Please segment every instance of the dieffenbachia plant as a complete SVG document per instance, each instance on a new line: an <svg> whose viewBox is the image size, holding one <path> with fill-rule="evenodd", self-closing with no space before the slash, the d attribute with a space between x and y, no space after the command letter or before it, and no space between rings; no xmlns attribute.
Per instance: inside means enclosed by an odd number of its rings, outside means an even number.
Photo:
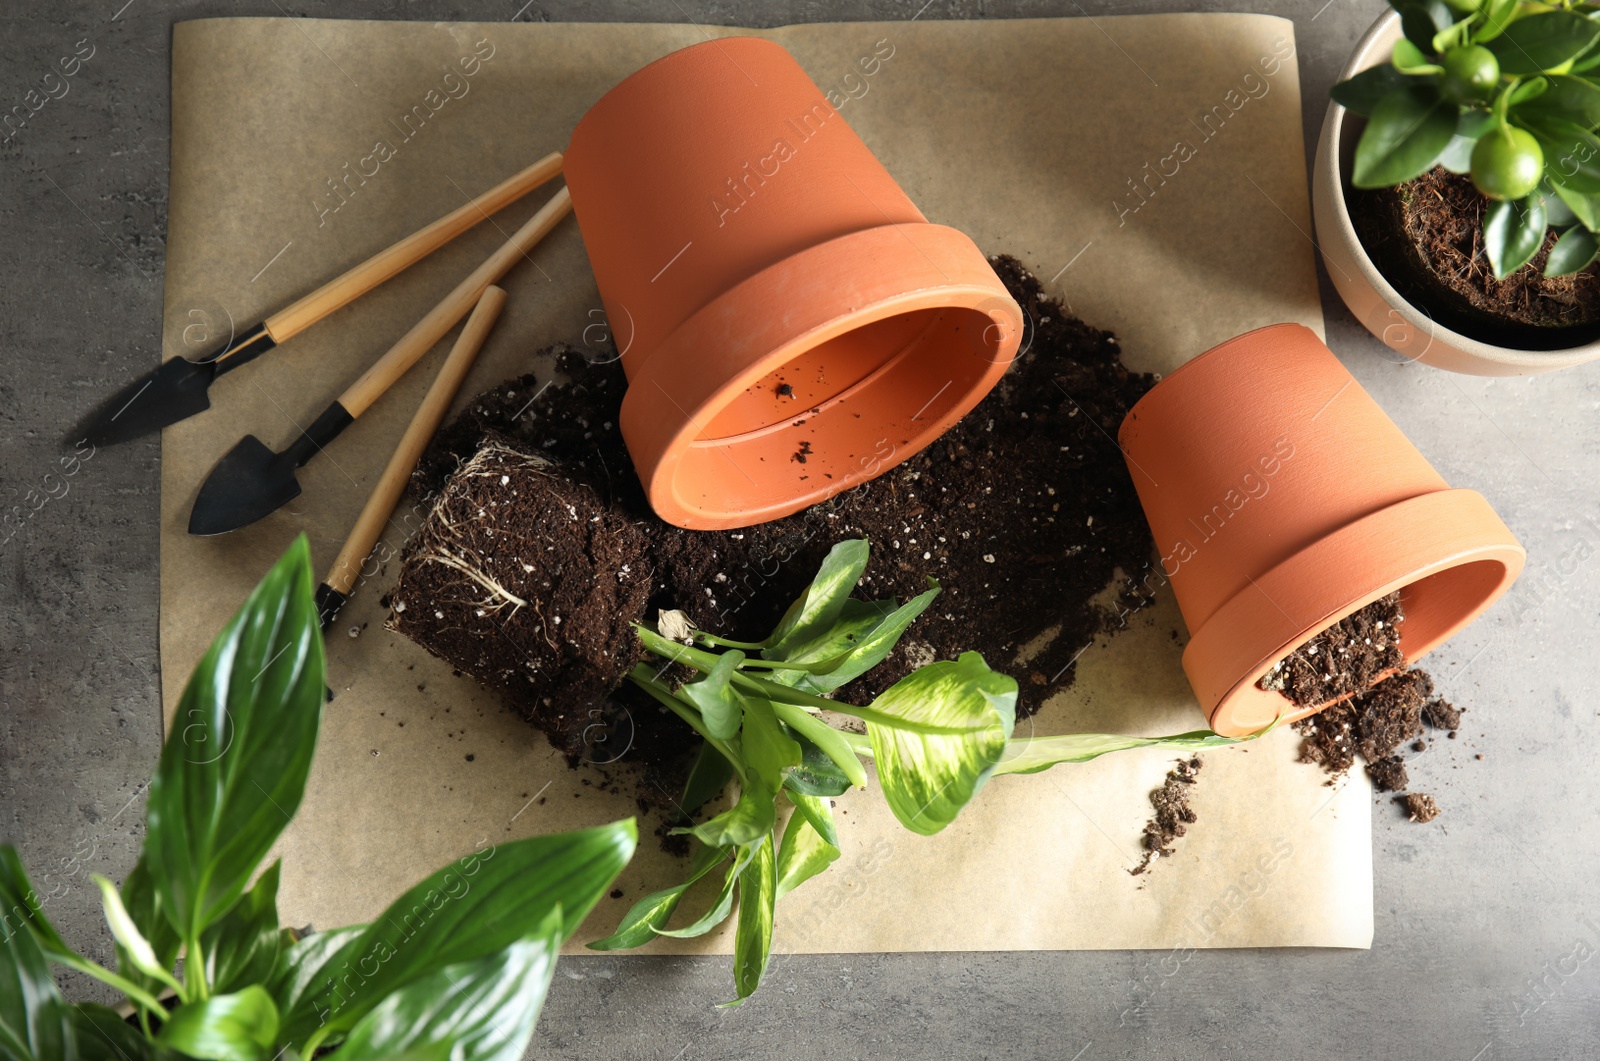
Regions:
<svg viewBox="0 0 1600 1061"><path fill-rule="evenodd" d="M1559 276L1582 270L1600 255L1600 88L1600 5L1572 0L1533 3L1503 0L1391 0L1400 15L1404 37L1394 45L1391 62L1370 69L1332 87L1334 100L1369 120L1355 151L1352 182L1361 189L1400 185L1440 165L1457 174L1469 174L1478 191L1491 200L1483 221L1483 246L1496 277L1503 279L1535 257L1552 227L1560 234L1545 264L1544 276Z"/></svg>
<svg viewBox="0 0 1600 1061"><path fill-rule="evenodd" d="M30 1061L189 1058L236 1061L325 1057L332 1061L388 1058L519 1061L529 1041L562 944L609 886L635 850L634 821L508 843L475 851L417 883L371 923L299 935L278 922L279 863L256 871L302 801L322 718L325 666L308 549L303 536L279 561L217 637L189 680L148 791L146 835L140 859L120 889L97 877L118 960L115 973L74 951L54 929L13 847L0 849L0 1058ZM126 996L132 1017L98 1004L67 1004L51 978L50 962L86 973Z"/></svg>
<svg viewBox="0 0 1600 1061"><path fill-rule="evenodd" d="M1086 734L1014 739L1017 682L989 668L977 652L920 667L863 707L826 696L879 664L939 592L937 585L908 601L861 601L851 596L869 560L868 542L850 539L833 547L815 578L764 641L739 643L692 627L681 612L664 612L657 624L636 627L652 662L638 663L629 679L687 722L704 739L680 805L692 814L736 779L739 798L730 808L695 826L679 829L699 842L686 882L643 898L627 913L614 935L589 945L602 951L637 947L660 935L684 937L704 934L731 916L737 897L734 976L737 1003L756 991L768 962L776 902L838 859L841 850L829 799L868 782L864 759L874 760L882 795L903 827L930 836L949 824L991 777L1035 772L1115 751L1146 747L1201 749L1236 743L1207 731L1152 738ZM669 928L671 917L690 886L721 868L721 884L709 909L687 926ZM865 734L832 723L827 712L865 723ZM682 683L666 678L673 664L695 675Z"/></svg>

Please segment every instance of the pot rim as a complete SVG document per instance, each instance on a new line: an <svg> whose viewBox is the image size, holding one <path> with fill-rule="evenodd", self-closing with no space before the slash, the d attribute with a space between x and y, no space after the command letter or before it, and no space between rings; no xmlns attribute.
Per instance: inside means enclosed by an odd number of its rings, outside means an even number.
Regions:
<svg viewBox="0 0 1600 1061"><path fill-rule="evenodd" d="M1022 312L971 239L957 230L927 222L919 224L889 224L852 233L803 250L740 282L689 317L631 370L618 421L654 509L666 521L693 529L737 528L778 518L822 502L901 463L937 439L987 395L1014 360L1023 329ZM828 341L886 319L916 312L961 311L986 316L994 354L952 393L949 402L923 422L920 410L895 428L912 433L886 457L852 467L825 465L838 474L809 489L790 488L781 499L762 504L712 506L688 497L678 481L686 457L693 451L722 449L779 431L799 430L789 418L727 437L702 438L720 411L751 386ZM867 392L893 391L893 371L915 355L926 330L872 371L819 404L820 412L802 416L802 425L848 399L873 400ZM771 288L812 283L822 275L839 294L807 315L764 312ZM916 282L897 281L889 293L861 298L863 286L847 275L852 268L874 276L913 275ZM737 365L706 365L718 352ZM750 348L763 351L757 358L743 360Z"/></svg>
<svg viewBox="0 0 1600 1061"><path fill-rule="evenodd" d="M1403 627L1400 648L1409 667L1471 623L1509 588L1523 569L1527 553L1479 492L1452 488L1418 495L1388 506L1320 538L1258 578L1218 608L1192 637L1183 654L1183 666L1215 732L1228 736L1244 736L1275 720L1288 723L1315 714L1354 695L1350 694L1303 708L1279 693L1256 688L1256 683L1278 662L1343 618L1398 589L1402 595L1429 578L1475 565L1495 565L1484 569L1490 577L1467 589L1467 607L1455 609L1449 621L1408 646ZM1348 564L1351 556L1365 556L1370 570L1355 593L1326 592L1310 618L1287 615L1277 602L1290 594L1272 592L1282 586L1301 590L1319 583L1307 573ZM1285 632L1269 648L1236 634L1238 630L1275 628Z"/></svg>
<svg viewBox="0 0 1600 1061"><path fill-rule="evenodd" d="M1554 350L1526 350L1487 343L1438 324L1424 311L1402 296L1373 264L1353 227L1344 193L1347 185L1341 162L1341 148L1346 108L1330 99L1316 160L1317 169L1326 173L1336 194L1328 196L1328 205L1343 237L1352 249L1352 258L1364 281L1371 286L1386 305L1401 317L1405 324L1428 336L1430 349L1434 341L1457 349L1464 355L1524 373L1540 373L1582 364L1600 356L1600 340ZM1372 56L1375 49L1392 41L1400 20L1400 13L1390 10L1379 16L1361 38L1335 82L1343 81L1375 65ZM1428 363L1426 352L1405 359Z"/></svg>

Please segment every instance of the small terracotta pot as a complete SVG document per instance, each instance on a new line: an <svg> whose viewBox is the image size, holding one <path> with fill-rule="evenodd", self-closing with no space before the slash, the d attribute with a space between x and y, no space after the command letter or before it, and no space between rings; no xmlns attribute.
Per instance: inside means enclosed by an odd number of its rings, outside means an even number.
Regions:
<svg viewBox="0 0 1600 1061"><path fill-rule="evenodd" d="M1160 554L1161 575L1170 580L1192 638L1183 655L1184 670L1215 732L1232 737L1254 732L1280 716L1292 721L1329 705L1299 709L1285 697L1255 685L1273 664L1344 616L1398 589L1405 612L1400 648L1412 663L1464 627L1510 586L1523 567L1525 551L1480 493L1450 487L1317 337L1300 324L1265 327L1225 342L1184 365L1141 398L1124 420L1118 435Z"/></svg>
<svg viewBox="0 0 1600 1061"><path fill-rule="evenodd" d="M1564 349L1521 349L1484 342L1438 323L1422 308L1407 301L1379 271L1356 236L1345 198L1362 121L1334 102L1329 104L1317 148L1312 177L1313 216L1320 250L1332 282L1352 314L1371 332L1402 358L1461 373L1492 376L1531 375L1585 363L1600 356L1600 341L1582 342ZM1400 16L1392 10L1379 18L1362 38L1338 80L1345 80L1364 70L1389 61L1394 44L1401 38Z"/></svg>
<svg viewBox="0 0 1600 1061"><path fill-rule="evenodd" d="M620 417L621 430L657 514L676 525L698 529L741 527L781 517L886 471L935 439L989 392L1015 355L1021 332L1021 312L972 240L953 229L929 223L785 49L757 38L724 38L674 52L633 74L597 102L575 129L563 166L581 231L629 382Z"/></svg>

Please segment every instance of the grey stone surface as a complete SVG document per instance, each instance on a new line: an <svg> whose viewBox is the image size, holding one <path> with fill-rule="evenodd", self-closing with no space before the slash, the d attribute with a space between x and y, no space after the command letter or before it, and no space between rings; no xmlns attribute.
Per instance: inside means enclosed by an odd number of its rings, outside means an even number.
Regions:
<svg viewBox="0 0 1600 1061"><path fill-rule="evenodd" d="M1145 952L785 957L753 1002L736 1011L712 1008L729 986L727 960L596 957L563 960L532 1057L655 1059L732 1057L1285 1058L1589 1058L1600 1056L1600 962L1569 960L1580 940L1600 945L1600 819L1593 802L1600 654L1596 650L1600 364L1536 379L1488 381L1393 364L1349 317L1323 281L1331 345L1451 482L1485 491L1530 549L1529 575L1494 612L1439 653L1434 668L1453 697L1471 709L1462 734L1417 767L1447 811L1433 826L1410 825L1386 804L1375 809L1377 938L1371 951L1228 951L1179 956ZM27 516L0 553L0 834L19 845L66 937L102 960L111 950L87 875L122 876L132 865L142 829L142 786L157 756L157 441L101 451L66 475L57 441L95 397L150 364L158 345L167 181L169 39L173 21L207 15L469 19L634 20L766 25L830 19L1063 16L1245 7L1294 19L1310 151L1328 87L1358 34L1381 9L1378 0L1076 2L651 0L433 2L75 0L45 3L0 5L0 110L10 109L80 40L94 48L66 96L51 101L0 149L0 506ZM92 985L65 980L75 997L91 997Z"/></svg>

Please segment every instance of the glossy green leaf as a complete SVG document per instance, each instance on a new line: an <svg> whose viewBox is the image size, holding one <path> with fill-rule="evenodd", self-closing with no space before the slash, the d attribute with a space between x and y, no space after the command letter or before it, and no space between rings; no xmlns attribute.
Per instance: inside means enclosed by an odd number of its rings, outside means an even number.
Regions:
<svg viewBox="0 0 1600 1061"><path fill-rule="evenodd" d="M1550 81L1544 77L1534 77L1519 84L1508 92L1506 96L1507 106L1513 108L1529 104L1544 95L1550 89Z"/></svg>
<svg viewBox="0 0 1600 1061"><path fill-rule="evenodd" d="M1514 20L1486 46L1495 54L1503 74L1523 76L1555 69L1581 55L1600 40L1600 24L1565 11L1550 11L1528 15Z"/></svg>
<svg viewBox="0 0 1600 1061"><path fill-rule="evenodd" d="M735 681L752 694L765 698L773 703L785 703L837 712L868 723L878 723L929 736L964 736L974 730L983 728L984 723L974 720L957 720L947 724L882 712L873 703L865 706L825 698L812 693L755 678L749 675L742 675ZM852 737L851 733L840 731L847 741Z"/></svg>
<svg viewBox="0 0 1600 1061"><path fill-rule="evenodd" d="M361 936L367 926L359 925L313 932L290 945L284 952L266 986L282 1014L289 1015L313 987L320 986L327 978L325 973L330 963L344 947Z"/></svg>
<svg viewBox="0 0 1600 1061"><path fill-rule="evenodd" d="M708 847L723 848L747 844L772 831L776 824L775 800L787 772L802 760L799 745L781 729L771 704L759 698L741 696L743 715L740 748L745 766L739 799L732 808L697 826L677 831L692 835Z"/></svg>
<svg viewBox="0 0 1600 1061"><path fill-rule="evenodd" d="M324 650L313 594L309 549L303 535L284 554L213 642L186 686L148 793L145 857L162 906L182 937L194 939L238 900L255 869L299 807L315 747L324 699Z"/></svg>
<svg viewBox="0 0 1600 1061"><path fill-rule="evenodd" d="M819 832L813 818L797 810L787 824L777 856L776 865L775 902L782 899L801 884L825 870L841 856L836 839L831 841ZM828 820L831 825L831 810L827 810Z"/></svg>
<svg viewBox="0 0 1600 1061"><path fill-rule="evenodd" d="M732 764L710 742L703 742L689 773L679 809L686 814L693 814L725 789L735 772Z"/></svg>
<svg viewBox="0 0 1600 1061"><path fill-rule="evenodd" d="M702 847L697 855L695 864L688 880L676 886L652 893L637 901L629 910L612 935L587 944L588 948L597 951L610 951L636 948L650 942L669 922L684 894L713 868L726 858L726 852L720 849Z"/></svg>
<svg viewBox="0 0 1600 1061"><path fill-rule="evenodd" d="M144 1006L158 1007L155 994L164 989L159 982L134 970L118 944L120 975L114 974L76 952L60 936L43 911L43 901L34 888L14 848L9 845L0 845L0 931L8 932L27 931L48 960L74 969L109 984ZM170 968L177 948L173 945L166 951L156 950L157 957L166 956L162 968ZM165 937L171 934L170 927L162 923L158 925Z"/></svg>
<svg viewBox="0 0 1600 1061"><path fill-rule="evenodd" d="M159 1031L157 1041L166 1047L202 1061L266 1061L274 1056L279 1026L279 1014L271 996L260 985L251 985L236 993L213 996L202 1001L188 1003L175 1010Z"/></svg>
<svg viewBox="0 0 1600 1061"><path fill-rule="evenodd" d="M1584 269L1600 255L1600 243L1592 233L1578 224L1564 232L1553 246L1547 260L1544 271L1545 277L1554 277L1572 274Z"/></svg>
<svg viewBox="0 0 1600 1061"><path fill-rule="evenodd" d="M795 808L796 813L809 822L823 840L836 848L840 845L833 816L831 802L825 798L813 797L795 793L788 793L787 797Z"/></svg>
<svg viewBox="0 0 1600 1061"><path fill-rule="evenodd" d="M940 592L936 582L932 588L896 607L858 636L853 647L830 663L825 673L799 673L791 683L795 688L820 695L836 690L882 662L893 649L910 624L924 612Z"/></svg>
<svg viewBox="0 0 1600 1061"><path fill-rule="evenodd" d="M315 1045L352 1027L384 997L444 966L484 958L527 936L557 906L563 911L562 936L569 936L605 892L636 849L637 831L633 819L600 827L509 842L458 859L412 887L325 964L323 973L286 1016L284 1036L289 1043Z"/></svg>
<svg viewBox="0 0 1600 1061"><path fill-rule="evenodd" d="M1380 101L1390 93L1406 89L1412 82L1391 64L1382 64L1366 70L1345 81L1335 84L1329 92L1333 100L1350 111L1364 117L1369 117Z"/></svg>
<svg viewBox="0 0 1600 1061"><path fill-rule="evenodd" d="M1430 90L1413 88L1388 95L1376 106L1357 145L1352 176L1353 183L1359 188L1380 188L1401 184L1431 169L1449 145L1455 133L1458 113L1456 106L1442 101Z"/></svg>
<svg viewBox="0 0 1600 1061"><path fill-rule="evenodd" d="M1464 109L1458 118L1455 131L1449 144L1437 162L1453 173L1465 174L1470 172L1472 152L1478 139L1495 125L1494 117L1487 112L1473 109Z"/></svg>
<svg viewBox="0 0 1600 1061"><path fill-rule="evenodd" d="M141 857L120 888L124 908L154 950L157 963L164 969L172 969L181 947L181 941L171 921L162 910L159 895L149 874L146 854ZM129 955L118 947L118 969L149 992L158 993L165 990L163 981L140 973L133 964Z"/></svg>
<svg viewBox="0 0 1600 1061"><path fill-rule="evenodd" d="M1523 266L1537 253L1544 241L1546 229L1546 213L1536 194L1524 200L1491 202L1485 214L1483 233L1485 250L1496 277L1502 279Z"/></svg>
<svg viewBox="0 0 1600 1061"><path fill-rule="evenodd" d="M74 1056L75 1039L72 1015L51 977L48 964L35 932L8 923L0 926L0 1056L30 1061L54 1061Z"/></svg>
<svg viewBox="0 0 1600 1061"><path fill-rule="evenodd" d="M709 909L700 917L690 924L678 929L656 928L656 934L678 938L691 938L703 935L723 922L732 911L736 886L741 875L755 854L757 844L740 845L735 851L735 856L724 877L723 883Z"/></svg>
<svg viewBox="0 0 1600 1061"><path fill-rule="evenodd" d="M1600 88L1585 78L1558 75L1545 78L1550 87L1547 91L1535 98L1516 106L1511 115L1513 119L1535 121L1558 119L1574 122L1585 128L1592 128L1600 123Z"/></svg>
<svg viewBox="0 0 1600 1061"><path fill-rule="evenodd" d="M749 772L760 776L770 782L774 797L786 772L801 761L801 751L799 746L780 725L772 703L762 698L741 695L744 719L740 747Z"/></svg>
<svg viewBox="0 0 1600 1061"><path fill-rule="evenodd" d="M742 781L740 795L733 807L696 826L673 829L675 834L692 836L711 847L730 847L751 842L772 829L776 821L774 803L778 785L764 779Z"/></svg>
<svg viewBox="0 0 1600 1061"><path fill-rule="evenodd" d="M42 903L14 847L9 844L0 845L0 932L13 932L24 926L31 932L39 948L51 960L80 957L62 938L43 912Z"/></svg>
<svg viewBox="0 0 1600 1061"><path fill-rule="evenodd" d="M1500 36L1516 15L1520 0L1484 0L1481 10L1481 19L1472 36L1475 43L1483 44Z"/></svg>
<svg viewBox="0 0 1600 1061"><path fill-rule="evenodd" d="M971 728L959 735L928 735L869 721L868 732L874 750L880 786L891 810L905 828L929 836L947 826L982 786L1001 757L1015 723L1016 681L989 668L978 653L966 652L957 661L932 663L901 679L874 701L873 707L881 714L904 720Z"/></svg>
<svg viewBox="0 0 1600 1061"><path fill-rule="evenodd" d="M158 960L151 945L144 937L125 908L116 886L106 878L97 874L91 877L101 892L104 918L121 954L126 956L133 967L145 976L171 987L182 998L186 998L183 986Z"/></svg>
<svg viewBox="0 0 1600 1061"><path fill-rule="evenodd" d="M1084 762L1112 752L1153 747L1189 750L1203 750L1235 744L1255 737L1233 738L1220 736L1208 730L1202 730L1167 736L1145 738L1105 734L1069 734L1059 736L1017 739L1008 742L1001 759L993 771L994 775L1038 773L1059 764Z"/></svg>
<svg viewBox="0 0 1600 1061"><path fill-rule="evenodd" d="M865 789L867 781L865 769L840 732L798 706L774 701L772 707L778 719L824 754L854 786ZM800 765L806 765L803 746Z"/></svg>
<svg viewBox="0 0 1600 1061"><path fill-rule="evenodd" d="M1399 0L1393 5L1401 16L1402 30L1406 39L1423 51L1431 51L1433 38L1439 33L1450 28L1454 21L1454 15L1441 0Z"/></svg>
<svg viewBox="0 0 1600 1061"><path fill-rule="evenodd" d="M734 945L734 978L738 1002L744 1000L758 988L769 959L775 911L776 890L775 854L770 833L756 847L754 856L739 878L739 910Z"/></svg>
<svg viewBox="0 0 1600 1061"><path fill-rule="evenodd" d="M771 648L763 650L762 658L806 665L823 669L836 669L862 640L895 611L897 604L894 600L866 602L851 598L844 602L833 624L808 641L789 643L781 649ZM799 672L775 671L771 679L792 685L804 675Z"/></svg>
<svg viewBox="0 0 1600 1061"><path fill-rule="evenodd" d="M281 862L274 861L242 898L226 915L202 935L202 948L208 984L214 993L227 993L252 983L265 983L270 980L282 949L282 939L276 907Z"/></svg>
<svg viewBox="0 0 1600 1061"><path fill-rule="evenodd" d="M1600 196L1586 195L1551 181L1556 196L1572 213L1577 221L1592 231L1600 229Z"/></svg>
<svg viewBox="0 0 1600 1061"><path fill-rule="evenodd" d="M831 626L859 580L869 558L869 543L864 539L851 539L837 543L828 553L811 583L791 605L766 642L768 648L779 654L768 658L787 658L781 654L790 646L808 642Z"/></svg>
<svg viewBox="0 0 1600 1061"><path fill-rule="evenodd" d="M1600 44L1597 44L1574 61L1568 73L1576 75L1594 76L1595 67L1600 67Z"/></svg>
<svg viewBox="0 0 1600 1061"><path fill-rule="evenodd" d="M1547 181L1542 183L1537 193L1547 213L1547 223L1551 228L1564 229L1578 222L1577 216L1567 203L1556 194L1552 185Z"/></svg>
<svg viewBox="0 0 1600 1061"><path fill-rule="evenodd" d="M443 1047L448 1061L520 1061L526 1051L551 981L565 933L560 911L557 907L532 932L499 951L474 960L444 966L387 996L353 1027L343 1044L329 1057L329 1061L390 1061L398 1057L430 1057Z"/></svg>
<svg viewBox="0 0 1600 1061"><path fill-rule="evenodd" d="M796 739L802 750L802 762L790 771L783 782L785 790L813 796L830 797L841 795L852 787L851 780L834 761L815 744L796 732ZM775 710L780 706L774 703Z"/></svg>
<svg viewBox="0 0 1600 1061"><path fill-rule="evenodd" d="M1402 38L1395 43L1392 53L1392 67L1405 75L1421 75L1443 73L1443 67L1431 62L1427 53L1409 40ZM1430 52L1434 50L1430 44Z"/></svg>
<svg viewBox="0 0 1600 1061"><path fill-rule="evenodd" d="M730 687L730 678L746 658L742 651L730 649L722 653L709 674L683 685L679 692L700 710L708 732L714 737L721 740L731 739L738 733L741 717L739 704Z"/></svg>
<svg viewBox="0 0 1600 1061"><path fill-rule="evenodd" d="M138 1029L125 1021L120 1014L106 1006L90 1003L81 1003L72 1007L71 1017L76 1040L78 1061L152 1061L174 1057L170 1052L146 1039Z"/></svg>

